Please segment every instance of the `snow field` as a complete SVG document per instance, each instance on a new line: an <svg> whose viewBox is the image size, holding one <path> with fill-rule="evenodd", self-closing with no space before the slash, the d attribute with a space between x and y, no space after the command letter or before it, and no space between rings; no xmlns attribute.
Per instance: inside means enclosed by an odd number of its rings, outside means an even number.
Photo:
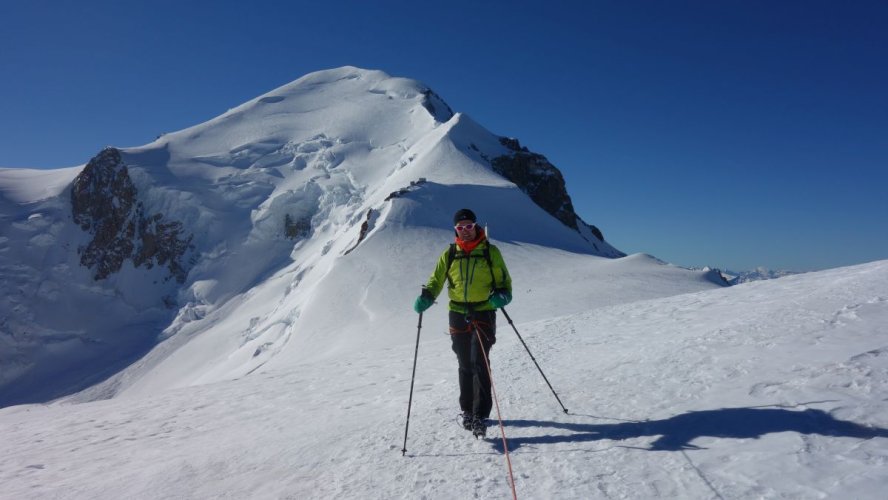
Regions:
<svg viewBox="0 0 888 500"><path fill-rule="evenodd" d="M884 467L888 462L888 423L884 395L888 386L888 335L883 326L888 318L888 262L877 263L689 294L603 307L577 314L522 323L519 307L510 312L519 330L571 414L565 416L507 323L501 317L491 362L509 441L519 498L880 498L885 485ZM7 451L0 462L0 478L7 498L332 498L506 498L510 495L501 442L493 425L486 440L475 440L456 424L456 363L443 330L423 328L406 458L401 453L416 325L401 344L342 354L286 369L258 372L242 379L86 404L12 407L0 411L0 423ZM445 314L440 304L425 315Z"/></svg>

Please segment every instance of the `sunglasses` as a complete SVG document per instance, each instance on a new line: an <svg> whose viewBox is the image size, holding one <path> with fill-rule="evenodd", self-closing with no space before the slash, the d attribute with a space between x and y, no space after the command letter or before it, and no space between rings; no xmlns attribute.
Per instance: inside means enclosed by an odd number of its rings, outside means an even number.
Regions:
<svg viewBox="0 0 888 500"><path fill-rule="evenodd" d="M454 226L457 231L467 231L473 229L478 225L474 223L469 223L471 224L459 225Z"/></svg>

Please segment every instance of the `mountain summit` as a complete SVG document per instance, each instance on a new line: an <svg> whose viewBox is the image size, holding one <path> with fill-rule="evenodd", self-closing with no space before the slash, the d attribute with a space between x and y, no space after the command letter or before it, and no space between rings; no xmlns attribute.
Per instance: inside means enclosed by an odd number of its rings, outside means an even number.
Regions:
<svg viewBox="0 0 888 500"><path fill-rule="evenodd" d="M472 207L511 261L529 309L574 312L588 306L586 298L546 303L542 294L557 295L556 277L586 279L615 258L623 264L609 266L611 274L651 268L658 277L641 285L653 297L715 285L708 274L669 268L646 256L628 257L606 242L600 230L576 216L561 173L544 156L527 150L515 139L494 135L463 113L456 113L425 84L375 71L346 67L309 74L202 124L163 136L140 148L106 148L82 167L54 171L0 170L0 265L4 271L0 313L0 405L46 400L92 387L78 397L88 399L230 378L250 373L269 363L295 362L386 342L398 343L413 320L408 304L451 236L450 217L457 208Z"/></svg>

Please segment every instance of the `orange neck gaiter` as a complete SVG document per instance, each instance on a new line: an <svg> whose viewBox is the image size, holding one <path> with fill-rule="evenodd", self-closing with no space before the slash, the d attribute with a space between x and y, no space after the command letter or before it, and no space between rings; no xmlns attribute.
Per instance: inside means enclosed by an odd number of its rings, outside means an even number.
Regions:
<svg viewBox="0 0 888 500"><path fill-rule="evenodd" d="M476 237L474 240L468 241L461 240L458 236L455 237L455 241L458 246L467 254L471 253L485 238L486 236L483 228L478 228L476 232Z"/></svg>

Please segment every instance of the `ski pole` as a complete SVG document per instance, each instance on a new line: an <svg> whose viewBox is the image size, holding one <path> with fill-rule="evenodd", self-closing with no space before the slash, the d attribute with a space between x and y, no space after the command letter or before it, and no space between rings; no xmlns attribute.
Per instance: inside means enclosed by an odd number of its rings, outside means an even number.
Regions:
<svg viewBox="0 0 888 500"><path fill-rule="evenodd" d="M417 360L420 334L422 323L422 313L419 313L419 317L417 329L417 334L412 377L411 376L410 394L408 403L407 416L405 428L404 442L402 450L402 456L405 456L407 449L406 451L407 438L409 426L410 413L411 409Z"/></svg>
<svg viewBox="0 0 888 500"><path fill-rule="evenodd" d="M559 397L545 375L523 339L515 326L512 320L504 308L500 308L521 342L533 361L545 381L566 415L569 410L565 408Z"/></svg>

